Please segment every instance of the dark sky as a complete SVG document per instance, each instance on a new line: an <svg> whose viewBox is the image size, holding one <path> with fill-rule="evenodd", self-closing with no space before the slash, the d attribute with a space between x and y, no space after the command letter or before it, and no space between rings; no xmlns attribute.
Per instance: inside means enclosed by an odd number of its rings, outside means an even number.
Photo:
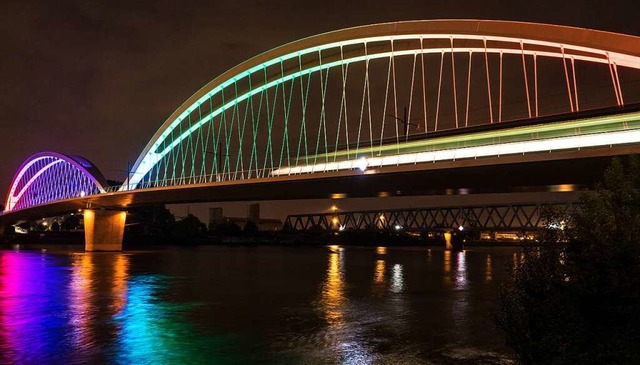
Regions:
<svg viewBox="0 0 640 365"><path fill-rule="evenodd" d="M123 179L128 161L133 162L156 130L183 101L217 75L250 57L274 47L310 35L351 26L401 20L453 18L502 19L554 23L640 35L640 5L634 0L621 2L597 0L513 1L485 0L481 1L433 0L306 1L302 0L235 1L93 1L89 0L63 1L0 0L0 193L3 201L12 176L24 159L37 151L50 150L85 156L96 164L108 178Z"/></svg>

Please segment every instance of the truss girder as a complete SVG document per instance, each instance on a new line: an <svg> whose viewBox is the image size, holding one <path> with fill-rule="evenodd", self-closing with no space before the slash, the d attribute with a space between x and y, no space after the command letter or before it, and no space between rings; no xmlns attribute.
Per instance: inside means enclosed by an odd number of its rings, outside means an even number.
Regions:
<svg viewBox="0 0 640 365"><path fill-rule="evenodd" d="M465 229L493 231L534 231L542 228L545 222L543 212L550 209L561 212L568 219L579 210L579 203L550 203L528 204L471 206L465 207L449 207L364 211L357 211L334 213L325 213L290 215L286 218L285 226L298 231L315 230L325 231L334 230L386 230L399 229L410 231L452 230L461 227Z"/></svg>

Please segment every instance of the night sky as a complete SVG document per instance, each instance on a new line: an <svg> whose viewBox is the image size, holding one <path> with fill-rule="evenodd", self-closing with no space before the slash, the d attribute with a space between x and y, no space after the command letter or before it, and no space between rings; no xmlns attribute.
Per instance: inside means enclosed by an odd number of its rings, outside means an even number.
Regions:
<svg viewBox="0 0 640 365"><path fill-rule="evenodd" d="M4 1L0 2L1 55L0 60L0 193L3 201L14 172L27 157L39 151L48 150L81 155L93 161L108 178L122 180L126 174L127 161L133 162L156 130L183 101L217 75L254 55L299 38L345 27L400 20L454 18L499 19L553 23L640 35L640 6L636 1L532 1L524 2L487 0L481 1L374 0L366 1L315 1L289 0L249 1L90 1Z"/></svg>

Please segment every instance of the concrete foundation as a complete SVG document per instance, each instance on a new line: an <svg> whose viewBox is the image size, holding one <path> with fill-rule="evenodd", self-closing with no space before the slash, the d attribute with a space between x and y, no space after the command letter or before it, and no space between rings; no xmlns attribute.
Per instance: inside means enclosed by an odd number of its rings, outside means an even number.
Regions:
<svg viewBox="0 0 640 365"><path fill-rule="evenodd" d="M445 245L445 249L447 250L451 250L453 249L452 240L452 233L450 232L445 232L444 235Z"/></svg>
<svg viewBox="0 0 640 365"><path fill-rule="evenodd" d="M85 246L85 251L121 251L126 217L126 212L116 211L95 210L87 209L84 212Z"/></svg>

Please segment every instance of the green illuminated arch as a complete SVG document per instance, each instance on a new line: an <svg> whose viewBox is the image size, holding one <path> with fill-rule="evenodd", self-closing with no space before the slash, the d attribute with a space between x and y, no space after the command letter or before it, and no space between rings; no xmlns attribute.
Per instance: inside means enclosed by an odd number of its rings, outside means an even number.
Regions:
<svg viewBox="0 0 640 365"><path fill-rule="evenodd" d="M399 154L401 141L396 121L386 128L395 128L395 140L385 132L387 101L392 93L396 99L396 59L412 59L411 96L415 90L416 62L423 62L421 70L424 104L424 132L434 129L428 124L424 58L429 56L440 57L440 79L442 84L443 62L451 55L451 65L455 70L455 58L468 54L470 84L472 55L486 62L489 118L486 123L501 122L502 100L497 104L491 94L490 58L499 55L501 73L503 55L522 58L527 97L528 116L532 118L533 95L527 75L531 73L531 63L540 57L560 60L564 66L571 110L579 109L575 67L567 69L567 63L582 62L599 64L611 71L613 93L618 106L625 103L616 67L640 69L640 38L632 36L553 25L498 21L462 20L442 20L387 23L346 29L310 37L281 46L250 59L215 78L182 104L158 130L137 159L130 178L123 185L122 190L143 186L160 186L219 181L219 175L228 180L269 176L271 172L293 164L315 162L319 156L327 161L332 156L346 161L360 157L362 151L373 156L376 152L375 145L380 144L379 153L390 153L393 149L386 141L395 142ZM379 126L374 126L370 114L368 136L363 125L366 98L371 115L369 64L378 60L389 60L382 118ZM357 138L348 136L357 129L347 127L347 82L349 67L353 64L363 64L365 68L361 106ZM338 121L327 120L325 104L330 74L339 73L342 84ZM319 77L321 97L320 114L318 124L311 125L306 114L311 80ZM462 100L456 93L456 72L452 70L455 110L455 128L459 122L458 102ZM299 123L290 118L294 96L296 100ZM537 77L535 83L535 116L538 116ZM316 130L315 151L308 137ZM296 137L289 134L288 127L297 128ZM468 119L470 85L467 91L467 119ZM568 69L573 71L573 90ZM438 115L436 111L435 131L438 129ZM438 108L440 104L440 86L438 86ZM235 154L235 165L231 161L230 154ZM374 131L380 136L379 140L373 139ZM394 111L399 108L394 100ZM276 121L278 112L283 116ZM271 136L276 129L279 135ZM335 138L335 148L330 151ZM393 88L391 83L393 67Z"/></svg>

